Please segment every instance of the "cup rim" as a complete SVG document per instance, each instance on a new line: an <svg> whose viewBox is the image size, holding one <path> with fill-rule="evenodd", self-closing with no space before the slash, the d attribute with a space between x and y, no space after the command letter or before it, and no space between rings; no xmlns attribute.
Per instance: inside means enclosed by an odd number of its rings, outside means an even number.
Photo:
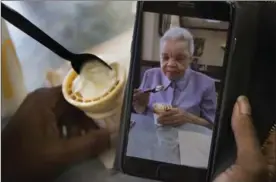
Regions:
<svg viewBox="0 0 276 182"><path fill-rule="evenodd" d="M173 106L169 104L157 103L153 103L153 112L156 114L160 114L166 111L169 111L165 109L159 109L155 107L156 104L157 106L157 104L170 106L170 110L172 107Z"/></svg>
<svg viewBox="0 0 276 182"><path fill-rule="evenodd" d="M67 90L68 89L69 81L73 74L77 74L76 73L72 68L70 70L65 77L62 84L62 92L64 97L68 102L74 106L84 108L91 107L105 102L111 99L116 93L120 92L120 90L124 88L125 79L126 71L120 64L116 62L113 62L109 64L109 65L116 68L117 72L120 72L119 75L120 80L119 81L117 85L105 96L98 100L93 101L89 102L80 102L75 100L71 98Z"/></svg>

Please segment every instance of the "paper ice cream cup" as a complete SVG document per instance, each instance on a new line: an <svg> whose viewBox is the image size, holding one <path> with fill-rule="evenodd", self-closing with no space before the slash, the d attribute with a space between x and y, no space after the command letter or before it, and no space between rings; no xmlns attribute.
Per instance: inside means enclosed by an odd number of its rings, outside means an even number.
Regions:
<svg viewBox="0 0 276 182"><path fill-rule="evenodd" d="M120 123L120 118L124 92L126 76L126 72L125 68L118 63L114 62L109 65L115 70L117 75L118 81L109 91L102 96L97 98L90 99L82 98L80 94L76 93L73 93L72 89L73 85L73 81L77 78L77 74L72 68L68 73L65 78L62 85L62 92L64 97L67 102L85 112L86 115L93 119L100 128L108 129L111 133L118 131Z"/></svg>
<svg viewBox="0 0 276 182"><path fill-rule="evenodd" d="M157 120L158 116L162 113L170 110L171 108L172 110L172 106L168 104L159 103L155 103L154 102L153 107L154 122L157 126L161 126L162 125L158 123Z"/></svg>

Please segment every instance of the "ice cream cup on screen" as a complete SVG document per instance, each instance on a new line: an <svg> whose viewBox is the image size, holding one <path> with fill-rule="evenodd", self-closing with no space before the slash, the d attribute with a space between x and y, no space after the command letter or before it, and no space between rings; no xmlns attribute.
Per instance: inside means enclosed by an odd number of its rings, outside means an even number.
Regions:
<svg viewBox="0 0 276 182"><path fill-rule="evenodd" d="M161 126L162 125L158 123L157 120L157 119L159 115L160 114L164 112L168 111L172 109L172 106L169 104L159 103L155 103L154 102L153 107L154 122L157 126Z"/></svg>
<svg viewBox="0 0 276 182"><path fill-rule="evenodd" d="M120 122L121 109L122 105L126 76L126 69L116 62L110 63L112 70L103 66L102 64L96 61L92 61L94 62L89 62L84 65L79 75L72 69L68 73L65 78L62 85L62 91L65 99L72 105L84 111L86 115L93 119L99 127L107 129L112 133L118 131Z"/></svg>

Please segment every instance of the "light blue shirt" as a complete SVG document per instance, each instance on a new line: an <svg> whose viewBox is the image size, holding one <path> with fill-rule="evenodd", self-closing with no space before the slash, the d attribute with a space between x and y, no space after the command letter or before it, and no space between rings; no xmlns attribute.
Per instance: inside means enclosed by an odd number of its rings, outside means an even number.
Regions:
<svg viewBox="0 0 276 182"><path fill-rule="evenodd" d="M150 94L150 100L147 109L146 115L153 115L152 108L154 103L160 103L169 104L175 107L179 108L205 119L209 122L213 123L214 121L216 110L216 96L215 83L213 79L201 73L192 70L188 68L182 78L176 81L170 81L163 73L160 68L153 68L146 71L144 74L142 82L139 88L145 90L154 88L158 85L164 85L166 90ZM158 143L154 144L153 149L155 151L152 160L156 160L169 163L180 164L179 140L178 135L179 130L193 131L211 136L212 131L208 128L190 123L186 123L179 126L156 126L155 133L158 139ZM185 140L181 143L185 145Z"/></svg>
<svg viewBox="0 0 276 182"><path fill-rule="evenodd" d="M210 122L214 122L215 115L216 111L216 107L217 103L216 94L215 83L213 79L199 72L194 71L189 68L187 68L183 77L176 81L170 81L163 73L160 68L154 68L147 70L144 74L142 82L139 88L143 90L155 88L158 85L165 85L165 90L160 92L155 93L151 93L148 108L151 112L153 103L162 103L169 104L175 107L177 107L203 118Z"/></svg>

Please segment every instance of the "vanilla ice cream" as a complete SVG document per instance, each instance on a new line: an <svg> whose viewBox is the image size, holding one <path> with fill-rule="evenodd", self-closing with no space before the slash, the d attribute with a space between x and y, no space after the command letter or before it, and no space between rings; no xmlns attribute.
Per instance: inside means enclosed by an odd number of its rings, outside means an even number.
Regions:
<svg viewBox="0 0 276 182"><path fill-rule="evenodd" d="M109 91L113 88L117 81L117 77L116 72L114 69L110 69L98 61L92 61L94 62L89 62L84 65L80 73L74 81L73 80L72 91L74 93L78 93L85 99L89 99L93 100L93 99L102 97L103 96Z"/></svg>
<svg viewBox="0 0 276 182"><path fill-rule="evenodd" d="M123 96L123 92L125 85L125 77L126 71L120 64L115 62L110 64L112 70L106 67L99 62L93 61L94 62L89 62L84 65L79 75L72 69L69 72L65 78L62 86L62 90L64 97L69 103L78 108L84 111L86 115L90 117L96 122L99 127L108 129L111 132L116 132L119 128L121 108L122 104Z"/></svg>
<svg viewBox="0 0 276 182"><path fill-rule="evenodd" d="M171 107L173 106L166 104L158 103L154 103L153 106L153 111L158 114L162 113L163 112L168 111L173 108Z"/></svg>

